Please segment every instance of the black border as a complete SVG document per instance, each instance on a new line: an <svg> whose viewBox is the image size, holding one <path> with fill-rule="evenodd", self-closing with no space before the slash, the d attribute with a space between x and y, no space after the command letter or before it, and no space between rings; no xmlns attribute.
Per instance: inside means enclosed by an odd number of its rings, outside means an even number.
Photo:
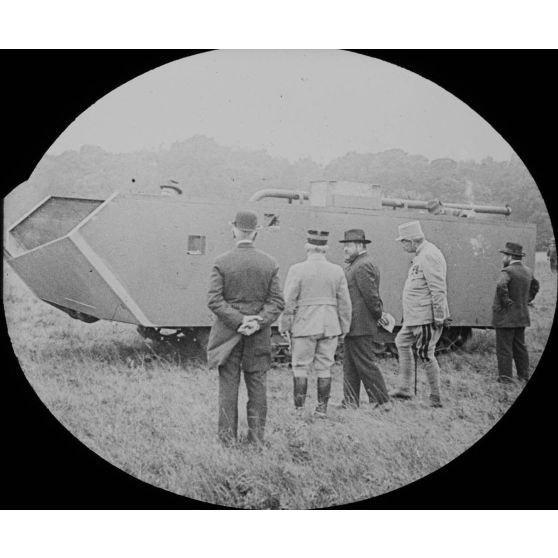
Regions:
<svg viewBox="0 0 558 558"><path fill-rule="evenodd" d="M2 501L4 509L181 509L219 508L183 498L141 482L115 468L85 448L55 420L34 393L20 371L2 320L2 422L3 432L1 476L5 486ZM493 429L467 452L431 476L389 494L339 508L422 509L554 509L558 500L557 462L554 456L556 379L552 364L556 331L555 327L535 375L513 407ZM132 78L171 61L205 51L3 51L3 107L8 115L1 128L5 137L3 175L4 195L27 178L45 151L74 118L99 98ZM353 51L361 54L376 57L415 72L445 88L478 112L509 142L533 175L554 218L553 129L556 114L553 83L554 52L510 51Z"/></svg>

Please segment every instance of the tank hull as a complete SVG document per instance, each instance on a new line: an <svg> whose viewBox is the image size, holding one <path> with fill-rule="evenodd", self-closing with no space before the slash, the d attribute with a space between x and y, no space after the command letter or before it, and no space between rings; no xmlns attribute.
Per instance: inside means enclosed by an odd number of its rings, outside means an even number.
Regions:
<svg viewBox="0 0 558 558"><path fill-rule="evenodd" d="M73 212L67 209L61 213L68 223L37 235L35 229L40 226L48 228L48 199L12 226L8 232L13 238L4 253L9 263L38 297L55 305L100 319L129 323L148 328L201 328L211 326L213 316L205 304L209 276L214 258L234 246L230 222L238 209L249 208L257 212L262 227L256 240L257 247L275 257L280 267L280 276L282 283L290 265L305 259L304 245L307 229L329 230L331 239L328 259L343 266L342 238L344 229L361 228L372 241L368 248L381 273L380 290L385 309L394 316L399 325L402 320L401 294L411 258L395 240L399 225L410 220L419 219L427 238L441 249L447 261L448 300L454 327L490 327L492 298L501 266L500 250L508 240L524 245L527 266L534 266L536 225L513 222L502 216L460 218L411 210L317 207L306 204L272 200L239 203L235 205L140 194L114 195L106 200L99 200L90 211ZM65 200L80 200L76 198L57 198L57 212Z"/></svg>

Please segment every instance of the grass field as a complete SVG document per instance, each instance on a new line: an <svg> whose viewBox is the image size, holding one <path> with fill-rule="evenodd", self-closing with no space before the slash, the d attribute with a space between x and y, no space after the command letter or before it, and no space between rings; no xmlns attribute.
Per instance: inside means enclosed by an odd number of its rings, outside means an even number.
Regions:
<svg viewBox="0 0 558 558"><path fill-rule="evenodd" d="M34 297L11 270L4 268L4 304L11 341L28 381L58 420L91 450L133 476L164 489L199 500L232 507L306 509L343 504L385 493L425 476L455 458L485 434L509 408L522 389L520 385L505 388L495 381L494 331L476 331L466 350L440 356L445 408L433 410L428 406L428 392L424 372L419 368L419 398L409 403L397 402L389 413L379 412L364 405L356 411L335 409L342 395L342 371L337 364L334 369L332 395L327 419L316 419L311 415L315 404L315 378L311 378L305 413L301 418L293 412L291 371L282 364L268 373L269 408L266 435L268 447L259 453L242 444L227 450L216 441L217 376L199 363L182 361L178 353L158 353L136 333L134 326L101 322L89 325L72 319ZM537 254L536 275L541 282L541 291L531 311L532 325L527 332L533 370L545 346L554 315L556 300L556 275L551 274L544 254ZM389 389L397 385L397 360L387 357L380 362ZM240 431L247 429L244 410L246 398L242 388Z"/></svg>

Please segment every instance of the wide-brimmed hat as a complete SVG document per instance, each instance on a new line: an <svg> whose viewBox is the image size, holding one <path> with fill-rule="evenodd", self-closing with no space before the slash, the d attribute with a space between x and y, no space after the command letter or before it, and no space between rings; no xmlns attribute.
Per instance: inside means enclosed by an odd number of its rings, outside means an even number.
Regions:
<svg viewBox="0 0 558 558"><path fill-rule="evenodd" d="M257 219L258 221L257 214L251 211L238 211L233 222L231 224L240 230L244 232L250 232L255 230L258 228Z"/></svg>
<svg viewBox="0 0 558 558"><path fill-rule="evenodd" d="M327 231L307 230L307 243L312 245L319 246L323 246L327 245L328 240L329 232Z"/></svg>
<svg viewBox="0 0 558 558"><path fill-rule="evenodd" d="M423 232L419 221L412 221L399 225L398 228L399 235L396 239L396 241L409 240L421 239L425 236Z"/></svg>
<svg viewBox="0 0 558 558"><path fill-rule="evenodd" d="M365 238L365 232L361 229L351 229L344 232L344 239L338 242L343 243L356 242L366 244L370 243L371 241Z"/></svg>
<svg viewBox="0 0 558 558"><path fill-rule="evenodd" d="M519 257L523 257L526 255L523 251L523 247L519 244L511 242L507 242L504 249L498 251L504 254Z"/></svg>

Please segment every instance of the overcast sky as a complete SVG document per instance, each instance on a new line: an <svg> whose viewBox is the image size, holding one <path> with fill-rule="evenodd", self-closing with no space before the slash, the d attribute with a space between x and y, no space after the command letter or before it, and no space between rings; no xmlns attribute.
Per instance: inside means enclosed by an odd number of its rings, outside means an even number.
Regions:
<svg viewBox="0 0 558 558"><path fill-rule="evenodd" d="M458 99L430 81L392 64L354 53L334 50L292 51L215 51L188 57L144 74L113 91L84 112L53 144L48 153L57 154L69 149L79 149L83 144L97 145L111 152L128 152L143 149L156 149L201 133L226 146L253 150L265 148L271 155L286 157L292 161L308 156L323 164L350 151L375 152L399 147L412 154L422 154L429 158L481 159L489 155L498 160L509 160L512 149L490 125Z"/></svg>

